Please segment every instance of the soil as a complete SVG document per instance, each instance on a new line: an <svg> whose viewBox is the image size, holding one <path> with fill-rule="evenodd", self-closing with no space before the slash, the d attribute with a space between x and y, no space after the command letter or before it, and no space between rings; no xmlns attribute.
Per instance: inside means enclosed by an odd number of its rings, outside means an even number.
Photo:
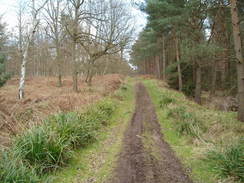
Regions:
<svg viewBox="0 0 244 183"><path fill-rule="evenodd" d="M108 181L111 183L192 183L192 181L187 174L180 161L175 155L174 151L170 147L163 139L161 128L158 122L156 113L155 109L147 92L145 87L139 82L136 86L136 108L133 116L128 128L125 133L122 150L119 156L117 166L114 170L113 177Z"/></svg>

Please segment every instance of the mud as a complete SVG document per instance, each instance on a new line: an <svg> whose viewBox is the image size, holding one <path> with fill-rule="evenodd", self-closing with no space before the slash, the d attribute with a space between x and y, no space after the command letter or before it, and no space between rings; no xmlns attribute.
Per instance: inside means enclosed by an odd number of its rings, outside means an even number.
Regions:
<svg viewBox="0 0 244 183"><path fill-rule="evenodd" d="M112 183L192 183L181 163L172 150L168 144L164 141L160 126L158 122L156 113L155 109L147 92L145 87L139 82L136 86L136 108L130 123L126 131L124 136L123 147L122 151L119 156L117 166L114 170L113 177L107 182Z"/></svg>

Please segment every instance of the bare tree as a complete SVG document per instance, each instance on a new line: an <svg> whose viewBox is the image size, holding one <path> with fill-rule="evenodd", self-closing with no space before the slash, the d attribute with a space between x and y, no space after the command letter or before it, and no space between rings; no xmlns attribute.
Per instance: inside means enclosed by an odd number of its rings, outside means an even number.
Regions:
<svg viewBox="0 0 244 183"><path fill-rule="evenodd" d="M83 7L85 2L85 0L67 0L68 4L68 16L65 21L66 21L65 26L67 32L71 38L72 42L72 63L73 69L72 73L73 81L73 90L76 92L78 92L78 67L79 69L77 53L78 44L80 37L80 26L83 21L88 18L88 14Z"/></svg>
<svg viewBox="0 0 244 183"><path fill-rule="evenodd" d="M33 39L39 23L39 19L38 21L37 16L42 8L44 7L47 2L48 1L46 1L40 5L38 9L35 8L35 0L32 0L32 15L33 13L32 22L32 26L30 32L28 34L28 39L25 48L23 50L23 56L21 56L22 60L21 69L21 73L19 85L19 99L23 99L24 97L25 77L26 75L26 64L28 60L28 54L30 46L31 43Z"/></svg>
<svg viewBox="0 0 244 183"><path fill-rule="evenodd" d="M63 28L60 22L61 20L61 16L64 10L62 2L62 0L49 0L47 4L46 13L46 19L45 17L46 22L48 25L46 32L49 38L51 38L55 46L56 53L56 57L55 59L57 64L58 72L58 86L61 87L62 85L62 66L61 49L60 51L62 40L63 42L64 34Z"/></svg>
<svg viewBox="0 0 244 183"><path fill-rule="evenodd" d="M95 68L96 61L105 55L119 53L117 52L122 52L127 45L130 41L132 37L134 30L132 18L127 10L126 4L121 1L117 0L104 1L98 0L92 3L92 10L96 12L90 13L97 16L89 19L92 27L88 29L88 32L82 32L82 38L79 43L83 47L85 51L88 56L86 63L87 67L87 71L86 82L91 86L92 79L95 73L96 66Z"/></svg>

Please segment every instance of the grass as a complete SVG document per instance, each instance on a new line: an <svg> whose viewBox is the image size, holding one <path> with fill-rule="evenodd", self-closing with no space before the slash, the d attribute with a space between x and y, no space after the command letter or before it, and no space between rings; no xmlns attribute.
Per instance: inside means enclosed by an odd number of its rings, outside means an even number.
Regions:
<svg viewBox="0 0 244 183"><path fill-rule="evenodd" d="M69 165L63 168L56 172L49 174L48 179L53 180L49 182L58 183L63 183L70 182L77 183L86 182L93 181L91 182L101 183L108 179L112 175L112 171L117 159L117 154L120 152L122 143L123 135L134 109L133 79L128 79L126 84L122 85L121 88L111 97L116 99L117 107L115 111L112 115L110 120L110 124L105 127L101 129L97 135L97 141L89 145L85 148L81 148L75 151ZM47 181L46 177L43 181ZM110 111L106 110L108 112Z"/></svg>
<svg viewBox="0 0 244 183"><path fill-rule="evenodd" d="M1 183L22 183L26 182L31 183L36 183L40 181L40 180L33 168L30 168L26 166L26 162L25 164L22 159L13 155L12 153L8 152L1 152L0 161L0 177Z"/></svg>
<svg viewBox="0 0 244 183"><path fill-rule="evenodd" d="M214 150L209 152L206 159L210 164L210 169L214 172L220 177L224 178L228 178L230 177L234 180L242 182L244 182L244 139L240 139L240 140L235 143L236 144L229 145L218 150Z"/></svg>
<svg viewBox="0 0 244 183"><path fill-rule="evenodd" d="M243 169L244 165L243 160L239 157L243 157L243 151L238 151L234 148L228 146L228 144L236 144L240 138L243 138L243 124L236 120L236 113L230 112L222 112L208 109L193 102L188 99L181 93L164 87L160 87L161 83L156 80L150 80L148 79L143 81L148 90L155 105L157 114L161 125L165 140L169 143L183 163L187 168L191 169L191 176L195 183L213 183L221 181L232 182L237 182L242 180L239 176L233 175L233 171L236 172L236 166L238 170L238 175L243 175ZM228 147L226 151L213 151L219 147ZM209 152L215 152L213 156L209 156ZM223 170L228 168L228 171Z"/></svg>
<svg viewBox="0 0 244 183"><path fill-rule="evenodd" d="M75 112L63 113L51 116L41 125L35 126L16 138L13 143L12 147L8 150L1 153L0 156L0 178L0 182L9 183L36 182L40 182L39 179L44 176L45 177L49 173L57 170L68 165L76 149L84 149L89 145L96 141L102 129L110 125L110 120L115 110L117 104L116 100L108 97L88 108L85 112L81 113Z"/></svg>
<svg viewBox="0 0 244 183"><path fill-rule="evenodd" d="M186 110L184 106L177 106L179 107L172 108L168 110L168 116L173 118L175 122L176 130L180 135L188 135L192 137L196 137L200 139L201 139L201 135L204 131L208 130L207 129L202 120L198 118L195 114L196 113L189 112Z"/></svg>

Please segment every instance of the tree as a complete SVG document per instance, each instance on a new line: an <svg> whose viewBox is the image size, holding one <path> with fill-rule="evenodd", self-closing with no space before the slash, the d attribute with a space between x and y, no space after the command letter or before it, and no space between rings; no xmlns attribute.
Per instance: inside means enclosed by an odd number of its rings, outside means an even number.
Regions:
<svg viewBox="0 0 244 183"><path fill-rule="evenodd" d="M79 69L78 62L77 52L78 46L78 41L80 38L80 26L81 22L88 18L88 14L83 7L85 2L85 0L68 0L68 10L69 14L67 16L66 15L64 20L65 22L65 26L66 30L70 37L72 41L72 70L73 86L73 90L76 92L78 92L78 72L79 74L78 67Z"/></svg>
<svg viewBox="0 0 244 183"><path fill-rule="evenodd" d="M91 86L92 79L95 73L96 63L99 59L106 55L112 55L123 51L129 43L132 37L134 30L133 22L132 17L127 10L125 4L121 1L116 0L111 0L106 2L99 0L89 5L91 11L92 8L91 14L95 17L91 17L90 21L92 26L89 27L86 32L85 29L81 34L83 39L81 39L79 43L84 50L87 56L86 65L87 71L86 82ZM91 31L92 27L94 31Z"/></svg>
<svg viewBox="0 0 244 183"><path fill-rule="evenodd" d="M104 56L108 54L113 54L121 51L127 45L131 38L134 29L132 25L131 17L126 10L125 5L120 1L111 0L107 1L99 0L82 1L78 0L68 0L69 4L69 13L66 17L66 30L69 34L72 41L72 52L73 74L73 87L74 91L78 92L77 78L81 65L85 68L86 78L85 80L90 86L96 70L96 62Z"/></svg>
<svg viewBox="0 0 244 183"><path fill-rule="evenodd" d="M237 76L238 95L239 108L238 109L238 118L239 120L244 122L244 62L242 53L242 49L240 33L240 27L239 23L240 23L238 15L237 2L236 0L230 0L231 4L231 11L232 19L233 31L234 43L236 55Z"/></svg>
<svg viewBox="0 0 244 183"><path fill-rule="evenodd" d="M38 15L40 11L45 5L47 2L46 0L37 10L35 7L35 0L32 0L32 16L33 14L32 21L32 25L30 31L28 35L28 39L26 45L24 49L23 54L21 57L22 61L21 68L21 73L19 85L19 91L18 93L19 99L23 99L24 97L25 77L26 75L26 66L28 59L28 55L31 43L33 40L35 34L37 30L38 24L39 26L39 21L37 18Z"/></svg>
<svg viewBox="0 0 244 183"><path fill-rule="evenodd" d="M55 58L56 64L57 62L58 72L58 80L57 84L60 88L62 85L62 67L61 48L61 44L64 38L64 32L62 24L60 23L61 19L61 14L62 16L64 9L60 6L64 5L62 4L62 0L49 0L45 9L46 11L46 22L48 25L46 31L46 33L51 40L53 41L56 53Z"/></svg>
<svg viewBox="0 0 244 183"><path fill-rule="evenodd" d="M6 72L5 66L6 64L6 56L4 54L4 47L6 43L7 37L5 33L5 23L4 25L1 21L1 16L0 19L0 87L4 85L9 78L11 76L7 73Z"/></svg>

